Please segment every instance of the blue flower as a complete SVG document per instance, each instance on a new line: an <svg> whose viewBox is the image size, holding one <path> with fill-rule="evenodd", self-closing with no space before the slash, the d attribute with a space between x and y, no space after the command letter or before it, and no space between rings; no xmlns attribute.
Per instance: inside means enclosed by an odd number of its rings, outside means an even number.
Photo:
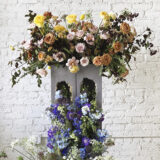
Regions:
<svg viewBox="0 0 160 160"><path fill-rule="evenodd" d="M62 94L61 96L61 92L62 91L58 90L55 92L55 98L56 100L59 99L63 98Z"/></svg>
<svg viewBox="0 0 160 160"><path fill-rule="evenodd" d="M90 139L86 137L83 137L82 139L82 143L84 146L88 146L90 143Z"/></svg>
<svg viewBox="0 0 160 160"><path fill-rule="evenodd" d="M80 125L81 127L82 121L80 120L78 120L78 118L74 118L74 122L73 123L74 127L80 129Z"/></svg>
<svg viewBox="0 0 160 160"><path fill-rule="evenodd" d="M108 134L106 130L104 130L98 129L97 132L98 139L100 142L104 142L106 139L107 137L108 139Z"/></svg>
<svg viewBox="0 0 160 160"><path fill-rule="evenodd" d="M85 148L80 148L80 156L83 160L85 158L86 154Z"/></svg>

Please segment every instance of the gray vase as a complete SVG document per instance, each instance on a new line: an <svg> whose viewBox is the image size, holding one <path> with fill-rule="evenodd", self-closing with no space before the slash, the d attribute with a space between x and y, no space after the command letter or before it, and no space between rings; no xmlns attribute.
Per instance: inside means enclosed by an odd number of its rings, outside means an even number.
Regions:
<svg viewBox="0 0 160 160"><path fill-rule="evenodd" d="M70 72L68 68L69 67L61 67L57 68L53 66L52 65L51 74L51 100L53 104L54 102L54 100L56 88L58 82L64 81L71 86L72 95L73 100L76 96L79 96L80 92L80 87L82 82L84 78L87 78L94 81L96 85L96 99L98 106L102 107L102 78L103 77L99 76L99 68L94 66L95 65L89 65L86 67L80 67L80 71L75 74Z"/></svg>

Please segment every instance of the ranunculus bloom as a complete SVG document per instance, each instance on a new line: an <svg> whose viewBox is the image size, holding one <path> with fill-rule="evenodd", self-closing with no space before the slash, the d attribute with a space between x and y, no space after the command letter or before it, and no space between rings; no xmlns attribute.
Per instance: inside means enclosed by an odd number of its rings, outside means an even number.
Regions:
<svg viewBox="0 0 160 160"><path fill-rule="evenodd" d="M101 58L102 65L107 66L111 63L112 59L112 57L108 54L104 54Z"/></svg>
<svg viewBox="0 0 160 160"><path fill-rule="evenodd" d="M38 74L42 77L45 77L47 75L47 71L44 69L39 69L35 72Z"/></svg>
<svg viewBox="0 0 160 160"><path fill-rule="evenodd" d="M88 33L87 33L85 37L84 38L84 39L88 44L93 45L94 43L94 36L92 34Z"/></svg>
<svg viewBox="0 0 160 160"><path fill-rule="evenodd" d="M44 42L51 45L52 44L55 42L55 38L53 34L52 33L48 33L48 35L47 33L44 39Z"/></svg>
<svg viewBox="0 0 160 160"><path fill-rule="evenodd" d="M33 21L34 21L35 24L39 27L43 27L44 25L44 21L45 17L42 15L38 15L36 16L35 16Z"/></svg>
<svg viewBox="0 0 160 160"><path fill-rule="evenodd" d="M68 41L69 40L73 40L75 36L75 32L70 32L67 36Z"/></svg>
<svg viewBox="0 0 160 160"><path fill-rule="evenodd" d="M66 17L67 23L72 24L72 23L76 23L76 18L78 17L74 14L71 14Z"/></svg>
<svg viewBox="0 0 160 160"><path fill-rule="evenodd" d="M78 59L77 61L75 57L72 57L70 60L69 58L66 64L66 67L67 65L70 69L73 65L74 66L78 65L79 61Z"/></svg>
<svg viewBox="0 0 160 160"><path fill-rule="evenodd" d="M120 25L120 29L122 33L126 34L130 33L131 28L130 27L128 23L124 22Z"/></svg>
<svg viewBox="0 0 160 160"><path fill-rule="evenodd" d="M121 74L120 77L124 78L125 77L129 74L129 72L126 68L126 71Z"/></svg>
<svg viewBox="0 0 160 160"><path fill-rule="evenodd" d="M62 32L66 31L66 28L64 26L60 25L56 25L55 27L54 25L54 30L57 32Z"/></svg>
<svg viewBox="0 0 160 160"><path fill-rule="evenodd" d="M89 64L89 60L88 57L82 57L80 60L80 64L85 67L86 66Z"/></svg>
<svg viewBox="0 0 160 160"><path fill-rule="evenodd" d="M44 60L46 55L45 52L40 51L38 54L38 59L39 61L43 61Z"/></svg>
<svg viewBox="0 0 160 160"><path fill-rule="evenodd" d="M83 37L84 33L84 31L82 30L78 30L76 33L77 38L80 39Z"/></svg>
<svg viewBox="0 0 160 160"><path fill-rule="evenodd" d="M104 11L101 11L100 13L100 17L103 19L107 17L109 17L108 13Z"/></svg>
<svg viewBox="0 0 160 160"><path fill-rule="evenodd" d="M59 62L63 62L65 58L65 54L63 52L59 52L55 54L53 54L53 58L57 61Z"/></svg>
<svg viewBox="0 0 160 160"><path fill-rule="evenodd" d="M102 65L101 58L101 56L96 56L93 60L93 64L97 66L98 66Z"/></svg>
<svg viewBox="0 0 160 160"><path fill-rule="evenodd" d="M48 55L47 56L45 59L45 63L47 63L47 64L52 61L53 61L53 57Z"/></svg>
<svg viewBox="0 0 160 160"><path fill-rule="evenodd" d="M83 53L85 48L85 44L83 43L79 43L75 46L77 53Z"/></svg>
<svg viewBox="0 0 160 160"><path fill-rule="evenodd" d="M113 48L115 53L122 51L123 47L123 46L120 42L116 41L118 42L114 42L112 46Z"/></svg>
<svg viewBox="0 0 160 160"><path fill-rule="evenodd" d="M79 67L76 65L74 66L73 66L70 68L69 69L71 73L77 73L79 71Z"/></svg>

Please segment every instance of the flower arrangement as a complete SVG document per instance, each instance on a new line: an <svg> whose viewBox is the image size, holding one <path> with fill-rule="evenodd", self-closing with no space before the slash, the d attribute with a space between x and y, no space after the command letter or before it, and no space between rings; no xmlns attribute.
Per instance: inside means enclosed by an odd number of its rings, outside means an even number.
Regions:
<svg viewBox="0 0 160 160"><path fill-rule="evenodd" d="M38 82L38 86L40 86L42 82L41 78L47 75L47 68L63 66L64 68L66 65L71 73L76 73L80 70L80 66L86 67L87 65L92 64L100 68L100 75L108 77L108 78L113 77L115 78L115 83L120 81L124 81L129 72L130 67L129 63L134 54L143 47L149 50L151 55L155 55L157 51L152 49L154 45L150 42L150 38L152 31L148 28L141 34L137 34L136 29L130 24L138 15L138 13L132 13L126 10L119 14L109 13L104 11L100 12L101 22L98 27L94 24L91 12L82 15L78 18L75 14L65 15L61 16L63 17L58 17L49 12L46 12L42 15L37 14L30 11L28 15L26 15L29 19L30 26L28 30L30 31L30 39L19 44L18 49L20 52L19 56L14 60L9 62L9 64L14 66L12 74L12 84L14 85L19 82L20 79L29 74L37 77ZM10 46L12 50L15 50L15 46Z"/></svg>
<svg viewBox="0 0 160 160"><path fill-rule="evenodd" d="M89 92L92 93L91 89L85 90L87 88L87 84L83 84L81 90L82 92L79 97L76 97L74 102L72 102L70 97L66 96L71 91L66 91L66 86L61 84L57 90L55 96L55 103L50 106L46 111L51 120L52 124L51 128L48 131L48 140L47 144L48 150L55 158L54 160L93 160L106 160L113 159L108 155L106 156L102 154L107 151L106 150L108 146L114 144L110 138L106 130L101 129L101 124L104 119L104 115L102 113L101 108L98 108L96 104L95 98L90 96Z"/></svg>

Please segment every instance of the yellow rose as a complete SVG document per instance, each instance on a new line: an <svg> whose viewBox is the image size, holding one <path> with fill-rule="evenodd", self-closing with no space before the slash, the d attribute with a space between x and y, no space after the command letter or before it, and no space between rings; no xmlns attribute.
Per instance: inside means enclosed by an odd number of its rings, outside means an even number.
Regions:
<svg viewBox="0 0 160 160"><path fill-rule="evenodd" d="M74 14L71 14L66 17L67 23L72 24L72 23L76 23L76 18L78 17Z"/></svg>
<svg viewBox="0 0 160 160"><path fill-rule="evenodd" d="M55 27L54 25L54 30L57 32L62 32L66 31L66 28L64 26L60 25L56 25Z"/></svg>
<svg viewBox="0 0 160 160"><path fill-rule="evenodd" d="M38 15L34 17L34 23L39 27L43 27L44 26L44 22L45 18L43 15Z"/></svg>
<svg viewBox="0 0 160 160"><path fill-rule="evenodd" d="M109 16L114 20L116 19L116 14L115 14L111 12L110 14L109 12Z"/></svg>
<svg viewBox="0 0 160 160"><path fill-rule="evenodd" d="M71 73L75 73L79 71L79 67L76 65L75 65L71 67L70 70Z"/></svg>
<svg viewBox="0 0 160 160"><path fill-rule="evenodd" d="M100 17L103 19L109 20L110 18L108 13L104 11L100 12Z"/></svg>
<svg viewBox="0 0 160 160"><path fill-rule="evenodd" d="M80 20L84 20L85 18L85 14L83 14L80 16Z"/></svg>

